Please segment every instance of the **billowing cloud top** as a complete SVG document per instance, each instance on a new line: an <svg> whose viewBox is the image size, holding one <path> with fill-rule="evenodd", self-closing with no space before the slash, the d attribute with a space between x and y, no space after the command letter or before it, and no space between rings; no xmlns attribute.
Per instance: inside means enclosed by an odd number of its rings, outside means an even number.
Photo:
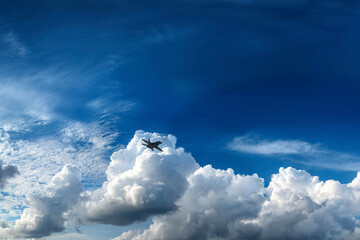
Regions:
<svg viewBox="0 0 360 240"><path fill-rule="evenodd" d="M145 220L150 216L156 214L163 214L177 209L176 202L183 194L188 186L187 177L193 173L199 167L194 158L182 148L175 148L176 138L171 135L165 136L137 131L127 147L116 152L111 157L111 162L107 171L107 180L101 188L92 193L85 194L83 201L79 203L79 208L80 222L85 223L93 222L120 225L127 225L139 220ZM154 152L144 146L141 139L149 139L152 141L161 141L163 152Z"/></svg>
<svg viewBox="0 0 360 240"><path fill-rule="evenodd" d="M15 222L15 225L9 228L6 225L2 228L0 228L0 238L37 238L47 236L54 232L59 232L64 230L64 213L68 211L78 201L79 195L83 190L83 186L80 181L80 173L79 169L70 165L65 165L62 170L54 176L43 194L38 194L30 195L27 199L27 204L30 208L25 209L20 219Z"/></svg>
<svg viewBox="0 0 360 240"><path fill-rule="evenodd" d="M356 217L360 208L358 203L360 199L359 184L359 175L351 184L344 184L331 180L324 182L304 171L291 168L280 168L279 174L274 174L268 187L264 187L263 180L256 175L249 176L237 175L230 169L226 171L214 169L209 165L195 171L189 178L190 186L179 201L180 208L176 213L164 215L154 218L154 222L145 232L131 231L122 234L115 240L166 239L313 239L358 239L360 235L360 224Z"/></svg>

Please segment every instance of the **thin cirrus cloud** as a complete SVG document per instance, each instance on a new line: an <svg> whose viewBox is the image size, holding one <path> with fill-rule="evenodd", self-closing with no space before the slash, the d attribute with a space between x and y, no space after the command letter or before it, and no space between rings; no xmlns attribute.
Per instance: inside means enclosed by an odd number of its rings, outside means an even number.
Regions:
<svg viewBox="0 0 360 240"><path fill-rule="evenodd" d="M279 158L297 162L304 165L332 169L336 169L342 171L360 171L360 157L356 155L327 149L320 146L320 144L314 144L299 140L282 140L280 139L271 141L269 140L259 140L258 138L254 138L250 136L242 136L238 137L235 137L232 141L228 143L227 148L230 150L242 153L259 155L260 156L275 156Z"/></svg>
<svg viewBox="0 0 360 240"><path fill-rule="evenodd" d="M31 53L30 52L26 46L25 46L13 32L9 32L9 33L3 35L2 38L2 43L7 46L9 51L11 55L19 57L24 57Z"/></svg>
<svg viewBox="0 0 360 240"><path fill-rule="evenodd" d="M264 155L283 154L309 154L322 152L321 151L318 146L318 145L298 140L274 140L276 141L259 140L246 136L240 136L242 137L237 137L233 139L233 141L228 144L228 148L235 151L247 153Z"/></svg>
<svg viewBox="0 0 360 240"><path fill-rule="evenodd" d="M0 54L8 56L15 56L19 58L12 61L3 61L0 71L0 97L1 101L0 106L0 127L6 131L12 131L21 132L28 131L32 128L55 122L63 122L78 119L76 113L85 111L90 107L97 111L92 112L92 117L97 118L115 114L126 111L133 107L135 104L128 101L124 101L119 98L120 90L115 81L99 81L100 78L112 71L125 61L121 58L116 56L104 56L102 60L97 60L96 65L93 60L88 60L80 61L72 59L58 60L54 61L51 54L46 55L39 61L38 57L39 49L34 48L34 54L29 55L30 51L26 46L26 42L21 40L15 32L13 31L0 35ZM116 89L115 99L110 93ZM97 92L94 94L87 94L87 92ZM102 102L106 104L106 107L101 106ZM72 64L74 60L77 64ZM110 100L111 104L107 104Z"/></svg>

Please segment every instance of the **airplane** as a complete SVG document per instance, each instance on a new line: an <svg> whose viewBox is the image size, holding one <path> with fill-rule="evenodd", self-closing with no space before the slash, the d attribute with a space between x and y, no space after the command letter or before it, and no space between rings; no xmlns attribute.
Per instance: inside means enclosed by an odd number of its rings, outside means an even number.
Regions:
<svg viewBox="0 0 360 240"><path fill-rule="evenodd" d="M159 141L155 142L152 143L149 138L148 140L142 139L143 141L147 143L148 144L142 144L145 146L149 148L153 151L154 151L154 147L155 148L162 152L162 148L161 150L158 146L159 145L163 142Z"/></svg>

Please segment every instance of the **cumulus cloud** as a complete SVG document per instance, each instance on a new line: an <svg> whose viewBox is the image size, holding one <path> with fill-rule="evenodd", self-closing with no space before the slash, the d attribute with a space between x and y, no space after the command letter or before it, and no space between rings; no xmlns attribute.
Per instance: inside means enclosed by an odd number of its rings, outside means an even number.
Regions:
<svg viewBox="0 0 360 240"><path fill-rule="evenodd" d="M246 136L240 136L242 137L237 137L233 139L233 141L228 144L228 148L232 150L242 152L254 154L268 155L277 154L303 154L316 153L320 152L318 145L298 140L274 140L276 141L259 140Z"/></svg>
<svg viewBox="0 0 360 240"><path fill-rule="evenodd" d="M10 134L0 129L0 157L4 163L17 166L21 174L6 185L3 190L6 194L1 197L2 203L0 214L0 218L15 218L22 214L23 203L27 195L41 192L45 184L49 183L54 175L62 169L64 165L69 164L78 167L81 171L84 185L88 189L92 189L99 188L106 178L105 170L107 169L109 163L108 159L113 149L112 145L117 132L110 132L105 128L96 123L88 123L70 122L55 133L56 137L51 137L47 136L24 140L15 138Z"/></svg>
<svg viewBox="0 0 360 240"><path fill-rule="evenodd" d="M192 156L181 148L175 148L176 138L171 135L165 136L137 131L134 137L124 150L122 149L112 155L110 164L106 172L107 176L107 180L100 189L84 194L82 201L79 203L77 211L79 212L81 223L101 223L119 225L127 225L140 220L145 220L150 216L156 214L163 214L177 209L176 201L180 198L188 186L187 178L193 171L199 167ZM162 141L163 152L153 152L141 144L143 138L153 141Z"/></svg>
<svg viewBox="0 0 360 240"><path fill-rule="evenodd" d="M215 169L208 165L197 170L188 178L189 182L189 187L179 202L180 208L177 212L156 218L150 228L141 234L132 231L122 234L118 239L230 239L231 234L235 240L238 232L245 238L249 239L259 235L260 227L248 222L257 217L265 198L263 194L264 188L264 181L255 174L251 176L239 175L235 175L232 169L224 170Z"/></svg>
<svg viewBox="0 0 360 240"><path fill-rule="evenodd" d="M342 184L334 180L320 181L318 177L313 177L307 172L290 168L280 168L279 174L274 174L267 190L270 197L265 203L259 216L257 222L262 228L261 239L345 239L353 235L360 226L356 216L360 209L358 203L360 195L358 183L360 174L350 184Z"/></svg>
<svg viewBox="0 0 360 240"><path fill-rule="evenodd" d="M359 183L360 173L350 184L342 184L332 179L324 182L304 171L291 168L280 168L279 174L274 174L268 187L264 187L263 180L256 175L249 176L237 175L230 169L226 171L215 169L208 165L195 171L188 179L190 184L188 189L178 203L180 207L177 212L154 218L153 223L148 229L142 232L130 231L122 234L115 240L164 239L296 239L355 239L359 232L360 222L356 218L360 208L358 204L360 198Z"/></svg>
<svg viewBox="0 0 360 240"><path fill-rule="evenodd" d="M43 193L31 195L27 198L26 204L28 207L24 211L20 219L15 222L15 225L10 227L6 226L0 229L0 237L2 238L6 237L15 238L37 238L47 236L54 232L58 232L64 230L65 213L78 201L79 195L83 190L83 186L80 180L80 170L77 168L70 165L65 165L63 169L53 177Z"/></svg>
<svg viewBox="0 0 360 240"><path fill-rule="evenodd" d="M0 164L0 189L4 188L5 185L8 179L15 177L19 172L17 167L12 165L8 165L4 167L3 168L1 161Z"/></svg>
<svg viewBox="0 0 360 240"><path fill-rule="evenodd" d="M64 230L64 225L68 218L82 224L93 224L97 223L117 225L127 225L153 217L149 229L124 232L115 240L166 239L209 239L213 240L252 239L264 240L277 239L360 239L359 203L360 197L360 172L352 182L344 184L334 180L321 181L318 176L311 176L307 171L290 168L280 168L279 172L273 175L268 186L264 186L264 180L256 174L250 175L237 174L231 169L224 170L216 169L209 165L200 167L192 156L181 148L176 148L176 139L173 135L164 136L154 133L137 131L133 138L125 148L113 153L110 163L106 171L106 182L97 190L83 192L83 187L80 181L80 171L75 167L66 165L60 173L56 174L43 192L30 195L27 199L25 209L20 219L13 224L1 222L0 237L20 238L33 237L37 238ZM153 151L142 145L142 138L162 141L163 152ZM73 133L81 136L80 132Z"/></svg>

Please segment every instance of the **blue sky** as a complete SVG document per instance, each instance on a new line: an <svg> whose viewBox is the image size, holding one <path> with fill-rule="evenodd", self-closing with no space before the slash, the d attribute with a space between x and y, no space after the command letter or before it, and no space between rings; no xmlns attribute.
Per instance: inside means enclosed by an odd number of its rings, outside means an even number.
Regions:
<svg viewBox="0 0 360 240"><path fill-rule="evenodd" d="M210 164L216 169L232 168L235 173L251 175L255 173L264 179L266 187L281 166L302 169L323 181L333 179L343 183L350 183L360 170L360 110L360 89L358 59L360 53L359 6L355 1L258 0L192 1L1 1L0 7L0 122L2 145L0 149L3 165L11 164L19 168L20 175L9 181L2 194L7 203L0 213L0 217L10 222L19 218L28 205L23 201L28 195L39 192L66 163L79 166L85 190L91 191L99 188L107 178L106 171L112 154L127 145L137 130L176 135L178 146L191 153L200 167ZM93 229L105 229L111 237L119 236L121 232L137 228L146 228L151 222L152 214L146 221L125 227L97 225L79 226L85 234ZM20 187L22 181L31 185ZM69 227L67 231L74 231L75 227Z"/></svg>

